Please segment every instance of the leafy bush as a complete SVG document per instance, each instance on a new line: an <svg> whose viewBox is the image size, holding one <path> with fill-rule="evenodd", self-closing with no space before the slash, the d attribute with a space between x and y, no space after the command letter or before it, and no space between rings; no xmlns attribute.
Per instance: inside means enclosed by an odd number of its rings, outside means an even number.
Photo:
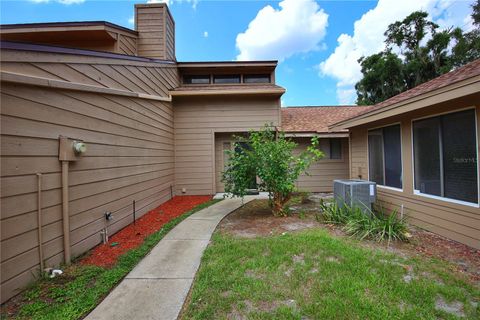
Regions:
<svg viewBox="0 0 480 320"><path fill-rule="evenodd" d="M252 176L260 178L259 189L269 193L270 204L273 214L279 216L288 216L287 204L296 188L295 184L300 174L306 171L313 162L323 157L323 153L318 149L318 138L312 138L312 143L306 150L298 155L294 155L294 149L298 146L295 142L287 138L283 132L278 132L270 125L266 125L262 130L250 132L248 137L236 137L234 150L227 151L229 160L226 169L223 173L222 180L225 184L225 192L242 197L246 195L252 184Z"/></svg>
<svg viewBox="0 0 480 320"><path fill-rule="evenodd" d="M350 207L346 205L340 206L335 202L329 203L324 203L323 200L320 204L322 212L322 218L324 222L342 225L345 232L350 235L360 239L364 239L368 238L377 241L387 240L389 242L393 240L399 240L404 241L408 239L408 228L405 219L398 216L398 212L394 210L388 214L382 207L376 210L364 212L360 207Z"/></svg>

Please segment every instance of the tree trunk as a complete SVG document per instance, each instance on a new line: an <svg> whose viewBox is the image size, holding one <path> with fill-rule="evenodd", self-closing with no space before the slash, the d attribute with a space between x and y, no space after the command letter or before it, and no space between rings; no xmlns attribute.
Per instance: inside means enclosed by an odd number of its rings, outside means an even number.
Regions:
<svg viewBox="0 0 480 320"><path fill-rule="evenodd" d="M288 215L288 212L286 212L285 207L286 203L291 199L291 194L285 195L278 193L273 193L272 210L274 216L280 216L284 217Z"/></svg>

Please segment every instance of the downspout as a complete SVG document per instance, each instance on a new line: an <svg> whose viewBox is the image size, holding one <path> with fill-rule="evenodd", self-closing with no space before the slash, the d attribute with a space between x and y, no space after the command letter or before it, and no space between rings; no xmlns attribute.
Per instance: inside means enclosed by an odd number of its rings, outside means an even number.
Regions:
<svg viewBox="0 0 480 320"><path fill-rule="evenodd" d="M43 273L44 269L43 241L42 226L42 200L41 196L42 190L42 175L41 173L37 173L37 187L38 185L37 192L38 192L37 197L37 209L38 209L37 213L38 235L38 249L39 253L40 269L40 273Z"/></svg>
<svg viewBox="0 0 480 320"><path fill-rule="evenodd" d="M69 182L68 178L69 170L69 162L65 160L62 163L62 175L61 173L62 181L62 210L63 232L64 256L64 260L65 264L70 264L71 260L70 245L70 235L69 212L69 193L68 186Z"/></svg>
<svg viewBox="0 0 480 320"><path fill-rule="evenodd" d="M79 160L82 155L86 152L86 146L81 139L74 139L62 136L59 136L59 160L61 164L62 198L62 211L63 233L64 257L64 264L70 264L71 260L70 235L69 210L69 162Z"/></svg>

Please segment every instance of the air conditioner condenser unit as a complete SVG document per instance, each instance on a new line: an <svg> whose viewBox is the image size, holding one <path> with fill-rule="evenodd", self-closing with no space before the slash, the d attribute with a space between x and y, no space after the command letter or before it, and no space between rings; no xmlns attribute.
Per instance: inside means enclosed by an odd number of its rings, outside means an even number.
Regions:
<svg viewBox="0 0 480 320"><path fill-rule="evenodd" d="M334 180L334 196L335 200L340 207L346 205L350 207L356 207L360 208L365 211L370 211L374 208L371 207L376 200L377 191L376 190L376 183L369 181L352 179L354 180Z"/></svg>

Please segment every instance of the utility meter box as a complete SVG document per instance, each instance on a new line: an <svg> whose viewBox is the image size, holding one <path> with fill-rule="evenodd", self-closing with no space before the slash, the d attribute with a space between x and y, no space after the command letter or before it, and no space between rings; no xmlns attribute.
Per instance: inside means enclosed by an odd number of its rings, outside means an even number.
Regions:
<svg viewBox="0 0 480 320"><path fill-rule="evenodd" d="M75 161L79 159L86 151L86 144L80 139L76 139L60 136L59 139L59 161Z"/></svg>

